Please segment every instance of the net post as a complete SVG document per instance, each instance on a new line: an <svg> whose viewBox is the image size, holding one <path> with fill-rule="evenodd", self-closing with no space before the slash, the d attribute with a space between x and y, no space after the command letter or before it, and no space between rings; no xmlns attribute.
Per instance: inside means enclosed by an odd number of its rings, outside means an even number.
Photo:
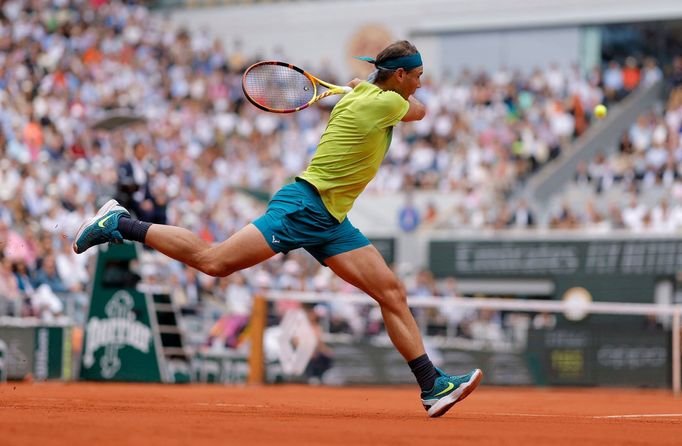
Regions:
<svg viewBox="0 0 682 446"><path fill-rule="evenodd" d="M254 299L250 324L250 340L251 344L249 358L249 370L248 383L252 385L257 384L263 384L265 373L264 366L265 362L263 340L267 316L267 303L265 298L262 294L257 294Z"/></svg>
<svg viewBox="0 0 682 446"><path fill-rule="evenodd" d="M672 317L673 315L672 328L672 370L673 392L675 399L680 397L681 378L680 374L681 370L680 365L681 358L680 357L680 306L678 305L673 308Z"/></svg>

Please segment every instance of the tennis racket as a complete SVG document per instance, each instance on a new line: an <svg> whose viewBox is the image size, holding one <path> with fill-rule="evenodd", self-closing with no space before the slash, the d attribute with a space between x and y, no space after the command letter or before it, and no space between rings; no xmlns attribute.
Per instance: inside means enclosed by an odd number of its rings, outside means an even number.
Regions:
<svg viewBox="0 0 682 446"><path fill-rule="evenodd" d="M242 79L242 86L245 96L253 105L265 111L277 113L290 113L299 111L324 98L332 95L349 93L353 88L346 86L338 86L321 80L307 72L293 65L287 63L274 61L263 61L250 66L245 72ZM326 87L326 91L318 92L319 85Z"/></svg>

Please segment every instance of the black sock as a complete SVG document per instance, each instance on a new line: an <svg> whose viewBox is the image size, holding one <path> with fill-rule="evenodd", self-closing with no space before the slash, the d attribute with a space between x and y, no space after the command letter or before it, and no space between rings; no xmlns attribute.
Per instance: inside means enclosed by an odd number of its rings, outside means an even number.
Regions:
<svg viewBox="0 0 682 446"><path fill-rule="evenodd" d="M124 239L144 243L147 232L149 228L152 224L122 216L119 218L118 225L118 229Z"/></svg>
<svg viewBox="0 0 682 446"><path fill-rule="evenodd" d="M434 366L426 353L408 362L408 364L416 378L422 391L428 391L432 389L438 374Z"/></svg>

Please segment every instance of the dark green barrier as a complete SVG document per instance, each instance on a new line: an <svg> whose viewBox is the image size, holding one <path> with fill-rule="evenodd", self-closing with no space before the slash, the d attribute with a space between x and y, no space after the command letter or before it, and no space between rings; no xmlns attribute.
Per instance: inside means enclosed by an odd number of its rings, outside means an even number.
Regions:
<svg viewBox="0 0 682 446"><path fill-rule="evenodd" d="M68 380L72 379L72 363L73 359L71 337L71 328L67 326L48 326L27 324L25 325L0 326L0 340L4 345L3 364L7 379L14 380L22 380L31 377L39 381L54 379Z"/></svg>
<svg viewBox="0 0 682 446"><path fill-rule="evenodd" d="M34 376L37 380L54 379L65 379L70 380L72 376L72 354L71 329L64 327L37 327L35 333L35 348L34 355L35 359L34 368L35 371Z"/></svg>
<svg viewBox="0 0 682 446"><path fill-rule="evenodd" d="M235 352L228 351L219 353L203 352L199 352L191 359L192 381L196 382L207 383L234 384L244 384L247 380L249 369L248 358L246 355Z"/></svg>
<svg viewBox="0 0 682 446"><path fill-rule="evenodd" d="M35 328L31 327L23 327L11 326L13 327L2 326L0 329L0 338L4 343L6 347L5 356L6 356L5 365L7 379L14 380L21 380L32 374L34 370L35 332Z"/></svg>
<svg viewBox="0 0 682 446"><path fill-rule="evenodd" d="M247 383L249 368L248 358L247 354L229 350L218 352L197 352L191 360L192 378L192 382L226 384L243 384ZM266 363L265 367L266 375L264 379L266 383L278 383L283 381L283 375L282 368L278 361Z"/></svg>
<svg viewBox="0 0 682 446"><path fill-rule="evenodd" d="M527 349L523 351L489 351L448 347L430 348L429 353L432 359L448 373L461 374L480 367L484 372L486 385L545 385L647 387L667 388L671 386L670 334L664 331L605 329L585 324L584 326L568 327L551 330L530 330ZM325 342L333 351L332 365L323 375L322 382L329 385L391 385L414 384L414 377L401 355L390 345L380 345L370 340L354 342ZM236 384L245 383L248 373L247 356L234 352L198 353L192 360L193 382ZM285 376L279 362L266 364L266 383L286 382L307 383L307 376Z"/></svg>
<svg viewBox="0 0 682 446"><path fill-rule="evenodd" d="M538 384L559 385L586 385L640 387L671 387L670 333L663 331L627 330L615 328L606 329L592 326L581 328L562 328L551 330L530 330L529 335L528 358Z"/></svg>
<svg viewBox="0 0 682 446"><path fill-rule="evenodd" d="M332 367L325 372L323 382L332 385L384 385L415 384L415 379L403 357L391 345L379 346L367 340L349 343L328 342L327 344L333 351ZM498 385L533 385L533 379L524 354L513 352L490 352L474 350L465 350L449 347L432 350L431 357L447 372L453 374L464 374L477 367L484 370L486 383ZM287 381L305 382L305 378L295 378L287 377Z"/></svg>
<svg viewBox="0 0 682 446"><path fill-rule="evenodd" d="M521 351L496 351L447 347L429 348L429 354L434 362L448 373L461 374L480 367L485 375L485 383L493 385L549 385L645 387L670 388L671 382L670 333L663 331L649 331L642 329L603 328L586 324L574 327L558 328L551 330L530 330L528 341L528 349ZM324 373L322 382L331 385L385 385L414 384L414 377L401 355L390 345L379 345L369 340L348 343L326 342L333 351L332 367ZM284 378L289 382L307 382L307 376ZM278 364L269 364L268 375L276 375Z"/></svg>

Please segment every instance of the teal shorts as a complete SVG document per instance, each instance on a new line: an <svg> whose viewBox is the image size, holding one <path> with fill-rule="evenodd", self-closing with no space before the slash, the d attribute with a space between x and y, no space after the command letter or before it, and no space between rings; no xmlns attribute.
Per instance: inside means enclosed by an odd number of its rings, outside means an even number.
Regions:
<svg viewBox="0 0 682 446"><path fill-rule="evenodd" d="M321 264L325 265L324 260L335 255L346 252L369 245L369 241L358 229L353 226L347 218L340 223L326 208L316 189L304 180L298 178L296 182L285 186L276 193L269 203L265 214L252 222L261 232L272 249L276 252L285 254L294 249L303 248L318 260Z"/></svg>

